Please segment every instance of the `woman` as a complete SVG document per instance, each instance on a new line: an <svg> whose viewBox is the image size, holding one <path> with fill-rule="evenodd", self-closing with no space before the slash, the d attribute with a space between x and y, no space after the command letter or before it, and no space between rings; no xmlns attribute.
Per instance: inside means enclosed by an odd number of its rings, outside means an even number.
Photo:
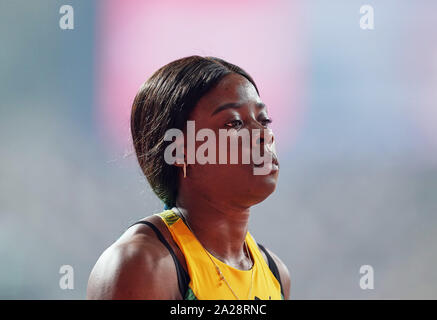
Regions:
<svg viewBox="0 0 437 320"><path fill-rule="evenodd" d="M147 217L128 228L122 236L101 255L90 275L87 292L88 299L289 299L290 279L287 267L277 256L257 242L248 231L250 207L265 200L275 189L278 176L278 162L271 146L273 138L268 136L270 119L266 107L261 101L256 84L246 72L237 66L218 58L210 57L190 56L172 62L159 69L141 87L133 103L131 118L131 131L138 162L153 190L165 205L164 211ZM250 148L258 146L264 156L268 153L273 161L267 165L268 174L254 174L254 169L261 166L253 161L245 163L239 157L237 163L226 163L193 161L193 153L189 151L190 137L187 129L189 122L195 124L195 132L207 129L219 136L220 130L229 130L230 137L246 130L260 133L251 137ZM165 155L170 144L177 144L176 160L169 162ZM184 134L182 139L168 139L165 134L171 129L178 129ZM224 159L229 160L232 149L215 141L218 153L228 150ZM241 137L237 145L242 157L248 150ZM197 151L194 158L202 155L198 148L204 143L202 139L193 141Z"/></svg>

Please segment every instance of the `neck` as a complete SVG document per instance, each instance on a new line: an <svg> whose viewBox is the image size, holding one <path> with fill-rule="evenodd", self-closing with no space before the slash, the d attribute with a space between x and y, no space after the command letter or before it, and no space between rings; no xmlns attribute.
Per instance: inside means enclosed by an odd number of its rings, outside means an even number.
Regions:
<svg viewBox="0 0 437 320"><path fill-rule="evenodd" d="M188 197L178 197L176 204L177 209L182 212L182 214L194 234L206 250L220 260L230 265L234 265L242 269L249 269L251 266L249 258L246 253L244 243L248 228L248 224L250 213L249 208L241 208L224 203L213 202L200 197L186 198ZM187 199L195 199L195 201L190 201Z"/></svg>

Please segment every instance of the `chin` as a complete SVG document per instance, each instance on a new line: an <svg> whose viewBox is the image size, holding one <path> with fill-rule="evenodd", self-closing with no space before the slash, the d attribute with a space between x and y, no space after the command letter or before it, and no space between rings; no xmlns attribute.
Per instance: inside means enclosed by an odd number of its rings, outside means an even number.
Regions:
<svg viewBox="0 0 437 320"><path fill-rule="evenodd" d="M277 183L278 176L278 172L275 173L272 173L268 175L257 175L259 176L254 175L252 179L253 179L253 184L250 192L251 196L255 201L254 205L263 201L267 198L275 191Z"/></svg>

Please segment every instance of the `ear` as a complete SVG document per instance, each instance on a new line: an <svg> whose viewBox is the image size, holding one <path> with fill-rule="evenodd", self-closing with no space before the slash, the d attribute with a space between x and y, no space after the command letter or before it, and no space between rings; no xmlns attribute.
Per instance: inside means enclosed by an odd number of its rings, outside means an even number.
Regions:
<svg viewBox="0 0 437 320"><path fill-rule="evenodd" d="M176 146L177 150L176 155L176 161L174 164L175 166L180 167L182 168L187 158L186 154L185 141L184 134L182 134L177 136L175 141L174 142Z"/></svg>

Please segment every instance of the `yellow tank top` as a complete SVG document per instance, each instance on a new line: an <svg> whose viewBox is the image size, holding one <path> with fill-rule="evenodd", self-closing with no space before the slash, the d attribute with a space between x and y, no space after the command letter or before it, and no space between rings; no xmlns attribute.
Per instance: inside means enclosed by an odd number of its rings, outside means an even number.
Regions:
<svg viewBox="0 0 437 320"><path fill-rule="evenodd" d="M253 276L252 289L250 289L252 276L252 269L248 270L239 270L228 265L216 258L204 249L201 244L185 224L183 220L173 210L167 210L156 214L164 221L174 240L184 254L190 279L185 299L190 300L232 300L236 299L234 293L242 300L279 300L284 299L279 282L274 275L265 261L255 241L252 237L248 231L246 237L248 247L254 262L253 267ZM234 292L233 293L227 284L221 278L214 264L211 260L212 258L222 272L226 280ZM252 296L247 297L250 291Z"/></svg>

